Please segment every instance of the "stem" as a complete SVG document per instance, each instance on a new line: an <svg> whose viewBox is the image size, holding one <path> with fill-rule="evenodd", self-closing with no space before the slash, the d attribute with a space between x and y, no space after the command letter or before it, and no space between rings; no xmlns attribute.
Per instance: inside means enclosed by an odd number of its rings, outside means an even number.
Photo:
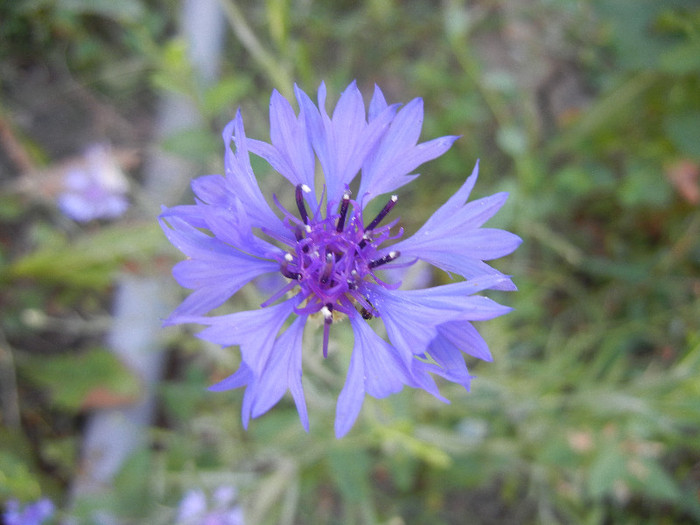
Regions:
<svg viewBox="0 0 700 525"><path fill-rule="evenodd" d="M20 427L20 414L14 361L11 348L4 335L0 331L0 404L5 426L15 429Z"/></svg>
<svg viewBox="0 0 700 525"><path fill-rule="evenodd" d="M268 51L264 47L258 39L248 23L234 0L218 0L223 9L235 35L242 44L260 66L271 82L287 98L291 98L293 94L291 88L293 83L284 64L281 63Z"/></svg>

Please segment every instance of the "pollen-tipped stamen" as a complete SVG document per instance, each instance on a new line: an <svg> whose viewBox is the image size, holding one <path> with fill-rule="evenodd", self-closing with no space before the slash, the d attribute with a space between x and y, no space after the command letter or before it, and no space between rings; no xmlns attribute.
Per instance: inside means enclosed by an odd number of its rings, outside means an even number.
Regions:
<svg viewBox="0 0 700 525"><path fill-rule="evenodd" d="M391 251L386 255L378 259L369 262L368 265L369 268L375 268L379 266L383 265L394 260L399 257L400 253L399 251Z"/></svg>
<svg viewBox="0 0 700 525"><path fill-rule="evenodd" d="M297 207L299 211L300 217L304 224L308 224L308 214L304 202L304 193L308 193L312 190L305 184L300 184L296 186L296 190L295 195Z"/></svg>
<svg viewBox="0 0 700 525"><path fill-rule="evenodd" d="M348 209L350 200L350 192L345 192L342 199L339 218L338 217L338 222L336 228L336 232L342 232L344 228Z"/></svg>
<svg viewBox="0 0 700 525"><path fill-rule="evenodd" d="M392 195L388 202L384 207L365 229L365 231L369 231L373 229L382 221L395 205L398 199L398 195Z"/></svg>
<svg viewBox="0 0 700 525"><path fill-rule="evenodd" d="M326 257L326 261L324 265L323 271L321 275L320 281L323 285L327 283L333 270L334 258L333 254L327 252Z"/></svg>
<svg viewBox="0 0 700 525"><path fill-rule="evenodd" d="M330 327L333 321L333 305L330 303L328 303L322 307L320 311L324 317L323 349L323 354L324 358L327 358Z"/></svg>
<svg viewBox="0 0 700 525"><path fill-rule="evenodd" d="M282 262L280 266L280 270L283 275L288 278L294 280L300 280L301 274L293 271L289 269L289 263L293 262L293 257L290 253L286 253Z"/></svg>
<svg viewBox="0 0 700 525"><path fill-rule="evenodd" d="M366 233L364 233L361 240L358 245L360 249L364 248L369 241L371 240L370 236Z"/></svg>

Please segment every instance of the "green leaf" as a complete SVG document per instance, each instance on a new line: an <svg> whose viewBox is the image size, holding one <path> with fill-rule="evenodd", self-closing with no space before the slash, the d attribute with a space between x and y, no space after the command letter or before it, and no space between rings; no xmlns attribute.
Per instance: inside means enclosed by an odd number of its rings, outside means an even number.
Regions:
<svg viewBox="0 0 700 525"><path fill-rule="evenodd" d="M682 113L678 113L668 116L664 122L664 128L668 137L676 148L681 152L696 158L700 158L700 111L696 110L689 110Z"/></svg>
<svg viewBox="0 0 700 525"><path fill-rule="evenodd" d="M187 44L185 40L181 38L174 38L163 46L162 51L157 58L159 67L152 75L150 79L152 85L157 89L190 97L195 93L192 70L187 51Z"/></svg>
<svg viewBox="0 0 700 525"><path fill-rule="evenodd" d="M528 139L524 132L521 128L514 126L505 126L500 128L497 133L496 139L501 149L506 153L512 156L517 156L522 154L528 149Z"/></svg>
<svg viewBox="0 0 700 525"><path fill-rule="evenodd" d="M41 496L42 491L32 457L32 448L28 440L19 432L14 432L9 428L0 426L0 502L13 497L23 500L34 500Z"/></svg>
<svg viewBox="0 0 700 525"><path fill-rule="evenodd" d="M638 469L629 473L633 480L630 485L651 497L658 500L677 501L681 500L681 492L679 487L656 460L649 458L641 461Z"/></svg>
<svg viewBox="0 0 700 525"><path fill-rule="evenodd" d="M219 81L205 92L203 98L203 110L205 114L215 116L221 113L230 113L230 110L236 107L239 99L251 89L251 79L248 77L237 75L228 77Z"/></svg>
<svg viewBox="0 0 700 525"><path fill-rule="evenodd" d="M219 140L215 140L210 131L202 129L187 129L170 135L163 143L164 149L177 155L195 162L206 163L211 157L219 152L220 148Z"/></svg>
<svg viewBox="0 0 700 525"><path fill-rule="evenodd" d="M668 181L664 176L663 173L646 163L636 161L632 161L619 190L619 195L622 202L625 206L632 207L653 207L660 208L665 206L670 202L672 194L671 187Z"/></svg>
<svg viewBox="0 0 700 525"><path fill-rule="evenodd" d="M153 496L150 482L153 466L150 449L144 448L137 451L130 456L115 479L115 491L118 496L116 511L120 514L127 517L138 517L146 515L148 510L153 504Z"/></svg>
<svg viewBox="0 0 700 525"><path fill-rule="evenodd" d="M144 15L144 10L141 2L134 0L120 0L118 3L111 0L59 0L57 7L78 15L98 15L113 19L122 22L135 22Z"/></svg>
<svg viewBox="0 0 700 525"><path fill-rule="evenodd" d="M686 43L680 44L664 53L661 58L660 63L660 69L667 72L675 74L688 74L700 70L700 40L695 40Z"/></svg>
<svg viewBox="0 0 700 525"><path fill-rule="evenodd" d="M610 446L602 450L600 454L596 457L588 473L588 491L592 498L599 498L605 495L612 490L616 482L624 477L625 469L625 459L616 447Z"/></svg>
<svg viewBox="0 0 700 525"><path fill-rule="evenodd" d="M51 242L16 262L8 270L8 274L15 278L33 278L43 282L86 288L103 289L111 284L115 273L125 261L145 261L166 246L165 238L155 222L144 224L122 224L103 228L85 235L74 241L64 238L54 237Z"/></svg>
<svg viewBox="0 0 700 525"><path fill-rule="evenodd" d="M142 387L136 377L108 350L96 348L80 354L67 354L56 356L33 356L19 362L21 372L31 381L48 391L51 401L58 407L71 411L77 411L88 406L102 406L134 401L140 393Z"/></svg>
<svg viewBox="0 0 700 525"><path fill-rule="evenodd" d="M335 448L330 451L328 457L329 467L332 477L343 496L346 501L355 503L367 500L369 496L370 490L369 482L371 465L370 458L364 450L358 449L353 449Z"/></svg>

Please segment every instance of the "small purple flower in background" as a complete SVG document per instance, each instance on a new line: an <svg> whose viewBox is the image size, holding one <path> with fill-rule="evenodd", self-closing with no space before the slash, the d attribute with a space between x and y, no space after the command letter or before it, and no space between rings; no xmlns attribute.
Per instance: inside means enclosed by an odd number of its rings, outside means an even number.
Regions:
<svg viewBox="0 0 700 525"><path fill-rule="evenodd" d="M177 525L244 525L243 510L235 503L236 491L233 487L223 486L216 489L212 497L212 505L208 503L205 493L199 489L190 490L182 499L178 508Z"/></svg>
<svg viewBox="0 0 700 525"><path fill-rule="evenodd" d="M418 176L416 167L445 153L457 138L451 135L418 144L423 118L423 103L419 97L403 107L388 104L377 86L367 111L354 81L342 94L331 116L325 110L326 86L320 85L317 106L300 88L295 91L300 110L297 116L288 101L274 90L270 105L271 143L246 138L240 111L224 130L225 174L200 177L191 183L197 203L163 210L160 221L169 240L189 258L175 265L172 273L180 285L195 290L173 313L165 324L192 322L209 325L198 337L224 346L239 345L243 361L237 373L210 388L217 391L246 386L242 409L243 426L275 405L289 388L296 404L303 427L308 431L308 417L302 385L302 339L309 317L318 317L323 324L322 354L327 356L330 327L347 317L355 338L346 383L338 398L335 427L338 438L347 433L358 416L366 393L381 399L407 386L422 388L444 401L431 374L437 374L468 389L471 381L462 352L491 361L490 350L470 322L491 319L511 310L475 293L488 289L515 290L512 280L483 262L512 253L522 240L507 231L480 227L504 204L507 194L501 193L466 204L478 175L478 165L462 187L414 234L406 239L391 214L399 199L395 191ZM220 306L254 278L269 273L282 273L286 283L262 304L262 309L212 317L202 315ZM378 273L405 268L419 260L463 277L465 281L406 292ZM261 157L293 185L296 210L288 210L273 196L278 213L274 212L260 190L249 160L250 152ZM368 204L378 196L389 195L379 213L365 217ZM379 336L367 322L376 317L385 325L388 341ZM316 158L323 170L324 184L316 188ZM354 197L350 187L359 172L361 176ZM279 334L288 319L291 323Z"/></svg>
<svg viewBox="0 0 700 525"><path fill-rule="evenodd" d="M18 500L14 499L8 501L3 516L3 522L7 525L40 525L53 516L54 509L54 505L49 499L45 498L27 505L22 509Z"/></svg>
<svg viewBox="0 0 700 525"><path fill-rule="evenodd" d="M108 147L99 144L89 147L86 151L81 162L73 166L65 173L63 181L63 191L58 197L57 203L62 212L69 217L80 222L86 222L96 219L114 219L124 214L129 205L127 198L129 187L128 180Z"/></svg>

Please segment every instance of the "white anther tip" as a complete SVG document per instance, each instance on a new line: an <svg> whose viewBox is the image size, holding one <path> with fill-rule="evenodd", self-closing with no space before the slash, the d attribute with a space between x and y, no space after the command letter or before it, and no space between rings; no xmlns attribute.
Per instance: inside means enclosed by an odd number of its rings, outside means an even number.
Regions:
<svg viewBox="0 0 700 525"><path fill-rule="evenodd" d="M331 319L332 317L332 313L330 309L326 306L323 306L320 310L325 319Z"/></svg>
<svg viewBox="0 0 700 525"><path fill-rule="evenodd" d="M307 185L302 183L301 188L304 193L309 193L311 190L311 188Z"/></svg>
<svg viewBox="0 0 700 525"><path fill-rule="evenodd" d="M291 254L287 253L284 255L284 259L288 262L292 262L293 260L293 256Z"/></svg>
<svg viewBox="0 0 700 525"><path fill-rule="evenodd" d="M306 224L308 225L305 225L305 230L307 233L311 233L312 229L310 225Z"/></svg>
<svg viewBox="0 0 700 525"><path fill-rule="evenodd" d="M398 195L392 195L391 197L391 201L396 202L397 202L398 198Z"/></svg>

